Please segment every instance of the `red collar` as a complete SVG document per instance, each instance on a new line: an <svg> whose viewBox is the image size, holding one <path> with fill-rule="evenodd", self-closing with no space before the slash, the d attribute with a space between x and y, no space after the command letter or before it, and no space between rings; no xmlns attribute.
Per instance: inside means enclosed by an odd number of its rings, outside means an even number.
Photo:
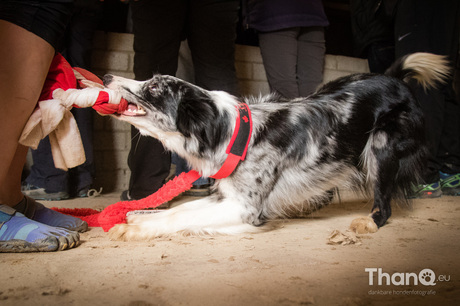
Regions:
<svg viewBox="0 0 460 306"><path fill-rule="evenodd" d="M244 160L246 155L252 132L252 119L250 110L247 104L243 103L239 103L237 107L238 110L238 114L236 122L235 129L230 142L227 148L226 153L228 154L227 158L219 171L210 178L220 179L228 177L235 169L240 161Z"/></svg>

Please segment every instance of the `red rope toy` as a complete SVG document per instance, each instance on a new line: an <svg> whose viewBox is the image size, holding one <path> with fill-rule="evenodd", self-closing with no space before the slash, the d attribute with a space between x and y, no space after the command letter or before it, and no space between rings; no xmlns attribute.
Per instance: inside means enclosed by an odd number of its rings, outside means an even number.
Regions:
<svg viewBox="0 0 460 306"><path fill-rule="evenodd" d="M39 101L51 99L53 98L53 92L57 89L61 89L65 90L72 89L83 89L88 87L86 81L97 83L103 86L102 80L92 73L84 69L78 67L72 68L62 55L57 53L52 62L40 97ZM100 91L99 95L92 108L98 112L98 113L106 115L116 113L122 113L127 107L127 101L123 99L117 104L108 103L108 93L104 91ZM74 70L81 74L85 79L76 78ZM78 107L76 104L74 107Z"/></svg>
<svg viewBox="0 0 460 306"><path fill-rule="evenodd" d="M90 227L101 227L106 232L115 225L118 224L126 223L126 213L130 211L148 208L155 208L167 201L169 201L181 193L191 188L193 182L200 178L200 174L192 169L190 172L181 174L165 184L155 193L143 199L130 201L121 201L110 205L100 212L96 210L87 208L80 209L54 208L52 209L59 212L77 217L87 222Z"/></svg>

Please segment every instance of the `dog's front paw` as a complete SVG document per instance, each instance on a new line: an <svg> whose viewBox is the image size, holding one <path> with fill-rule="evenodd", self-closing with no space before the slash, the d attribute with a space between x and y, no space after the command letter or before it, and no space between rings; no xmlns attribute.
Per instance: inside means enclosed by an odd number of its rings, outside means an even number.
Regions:
<svg viewBox="0 0 460 306"><path fill-rule="evenodd" d="M350 226L350 230L358 234L362 234L373 233L377 232L378 228L376 224L372 218L370 217L361 217L353 220Z"/></svg>
<svg viewBox="0 0 460 306"><path fill-rule="evenodd" d="M126 241L135 240L139 240L139 235L141 231L140 232L139 226L130 224L118 224L109 230L109 238L112 240L121 240Z"/></svg>

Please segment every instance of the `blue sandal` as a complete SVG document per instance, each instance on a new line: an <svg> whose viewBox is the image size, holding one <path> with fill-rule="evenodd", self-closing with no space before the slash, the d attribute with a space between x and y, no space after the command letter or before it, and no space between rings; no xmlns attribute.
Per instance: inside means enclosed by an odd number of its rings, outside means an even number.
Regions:
<svg viewBox="0 0 460 306"><path fill-rule="evenodd" d="M88 224L80 219L60 213L46 207L42 204L37 202L33 199L27 196L25 196L22 201L15 206L14 209L32 220L54 227L60 227L65 228L72 231L83 232L87 231L88 227Z"/></svg>
<svg viewBox="0 0 460 306"><path fill-rule="evenodd" d="M78 233L64 228L54 227L32 220L8 206L4 205L0 205L0 252L35 252L60 251L76 247L80 244L80 238Z"/></svg>

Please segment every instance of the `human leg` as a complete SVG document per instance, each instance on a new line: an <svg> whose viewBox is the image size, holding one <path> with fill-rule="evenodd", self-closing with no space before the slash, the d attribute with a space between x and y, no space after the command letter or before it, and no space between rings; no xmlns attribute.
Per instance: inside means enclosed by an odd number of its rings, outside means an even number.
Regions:
<svg viewBox="0 0 460 306"><path fill-rule="evenodd" d="M90 188L93 183L95 171L93 145L93 117L94 111L90 108L74 108L72 112L75 118L80 132L85 153L86 160L83 164L69 170L68 188L70 196L79 197L86 197Z"/></svg>
<svg viewBox="0 0 460 306"><path fill-rule="evenodd" d="M85 69L91 69L91 58L93 46L93 42L94 34L97 29L102 16L103 2L101 1L76 1L70 22L66 32L66 36L64 42L62 54L70 64L73 67L79 67Z"/></svg>
<svg viewBox="0 0 460 306"><path fill-rule="evenodd" d="M87 69L91 69L91 58L94 34L98 26L101 17L103 2L97 1L76 1L75 6L70 23L67 29L66 37L63 54L71 66ZM83 197L87 196L90 188L93 182L95 171L93 147L93 110L89 108L73 108L72 112L76 120L81 136L86 157L86 161L81 165L69 170L69 179L68 184L70 196Z"/></svg>
<svg viewBox="0 0 460 306"><path fill-rule="evenodd" d="M325 53L324 27L307 27L305 28L301 28L298 38L297 76L297 79L299 91L299 95L304 97L314 92L321 83L323 79L323 72Z"/></svg>
<svg viewBox="0 0 460 306"><path fill-rule="evenodd" d="M187 22L185 27L187 40L191 53L194 71L195 84L209 90L221 90L237 96L239 95L239 89L235 66L235 51L236 25L238 17L238 11L239 1L229 1L200 0L196 1L189 1L189 5L187 13ZM193 183L192 189L186 192L185 195L202 196L210 195L210 187L214 180L203 177ZM185 160L176 155L175 159L177 175L190 170Z"/></svg>
<svg viewBox="0 0 460 306"><path fill-rule="evenodd" d="M24 194L38 200L64 200L69 198L68 181L68 172L61 169L56 168L54 164L49 137L46 137L41 140L36 150L31 150L31 153L33 161L29 174L25 180L23 191Z"/></svg>
<svg viewBox="0 0 460 306"><path fill-rule="evenodd" d="M371 43L368 48L367 56L370 72L375 73L379 73L383 74L391 65L395 59L394 41L376 41L378 42Z"/></svg>
<svg viewBox="0 0 460 306"><path fill-rule="evenodd" d="M458 2L453 0L438 2L409 0L400 2L397 7L395 23L395 48L396 58L415 52L429 52L448 56L452 59L456 58L458 47L458 18L460 6ZM451 94L451 83L447 84L438 84L437 89L426 91L416 85L411 84L412 87L425 115L427 143L430 151L430 155L425 168L424 179L430 189L433 186L439 189L441 188L439 171L448 171L455 172L454 168L458 169L459 143L459 132L458 124L460 115L458 105ZM450 164L448 168L446 163Z"/></svg>
<svg viewBox="0 0 460 306"><path fill-rule="evenodd" d="M189 46L191 51L195 74L195 84L208 90L222 90L236 96L240 95L235 66L235 50L236 28L238 17L238 13L239 1L234 1L199 0L197 1L190 1L186 31Z"/></svg>
<svg viewBox="0 0 460 306"><path fill-rule="evenodd" d="M213 179L205 177L201 177L193 183L191 189L184 192L184 195L193 196L206 196L211 194L210 188L214 181ZM176 154L174 152L171 157L172 162L175 166L175 175L177 176L185 172L189 172L191 169L185 160Z"/></svg>
<svg viewBox="0 0 460 306"><path fill-rule="evenodd" d="M457 98L454 92L452 82L449 82L442 87L445 99L445 106L443 130L437 158L441 162L440 177L441 187L443 194L460 196L460 102ZM453 65L458 65L459 35L460 30L457 25L460 19L460 3L457 1L448 1L448 6L444 8L443 14L446 18L443 23L444 28L441 32L440 39L443 43L445 49L444 53L448 55Z"/></svg>
<svg viewBox="0 0 460 306"><path fill-rule="evenodd" d="M141 0L131 2L134 38L134 71L136 80L145 80L150 78L156 73L175 75L178 64L178 57L185 17L186 1L154 1ZM155 192L163 185L166 178L169 174L171 159L170 155L158 140L150 137L142 136L136 128L131 127L131 147L128 158L128 165L131 171L128 191L123 192L122 199L126 200L143 198Z"/></svg>
<svg viewBox="0 0 460 306"><path fill-rule="evenodd" d="M36 150L32 150L32 155L33 163L29 176L25 179L26 184L23 188L24 194L38 200L62 200L70 198L70 196L86 196L90 186L93 182L94 170L93 145L92 136L93 124L92 119L93 111L88 108L73 108L71 111L76 120L80 133L85 151L86 161L81 165L67 171L62 170L55 167L51 151L51 147L48 136L43 139ZM78 1L75 6L67 28L65 37L59 43L59 49L72 67L80 67L86 69L90 69L91 53L94 33L98 24L100 18L98 12L102 5L96 1Z"/></svg>
<svg viewBox="0 0 460 306"><path fill-rule="evenodd" d="M146 136L140 135L138 130L132 126L131 131L132 138L131 143L131 149L128 158L128 164L131 171L129 186L129 197L132 199L142 199L155 192L163 185L169 173L171 161L170 153L165 151L161 143L156 139Z"/></svg>
<svg viewBox="0 0 460 306"><path fill-rule="evenodd" d="M2 134L1 140L3 144L0 149L2 154L5 158L0 160L0 169L9 168L0 172L0 205L12 207L22 213L30 212L26 216L37 221L73 229L86 229L88 225L79 219L55 214L53 220L43 217L45 213L49 215L48 210L41 205L36 209L35 205L30 204L30 209L21 206L25 199L21 191L21 175L28 149L17 142L24 126L36 104L44 82L44 78L47 74L49 67L46 67L46 63L50 64L54 54L54 49L48 43L37 36L11 23L0 20L0 41L10 45L13 54L5 54L9 51L0 50L0 58L8 58L10 61L0 61L0 104L1 108L0 115L0 129L11 132ZM28 51L31 46L38 48L36 53ZM23 88L29 88L31 91L24 91ZM17 120L10 120L9 115ZM11 100L15 102L13 107Z"/></svg>
<svg viewBox="0 0 460 306"><path fill-rule="evenodd" d="M178 0L167 0L159 1L139 0L131 3L133 25L134 41L134 72L136 80L145 80L150 78L156 73L175 75L177 69L180 44L183 37L183 28L186 16L186 1Z"/></svg>
<svg viewBox="0 0 460 306"><path fill-rule="evenodd" d="M65 22L68 4L50 3L41 3L37 6L30 5L28 2L2 1L0 5L0 44L9 47L0 49L0 127L4 132L0 137L0 199L1 214L0 219L0 248L2 252L48 251L59 250L75 247L80 243L78 233L61 228L46 225L28 218L13 208L25 198L21 192L21 173L24 165L27 148L18 144L18 140L23 129L38 100L51 62L54 56L54 44L65 26ZM42 5L48 6L42 9Z"/></svg>
<svg viewBox="0 0 460 306"><path fill-rule="evenodd" d="M259 33L259 43L267 78L272 92L276 92L287 98L292 98L299 97L299 90L297 80L297 64L298 50L297 43L298 27L284 30L264 33Z"/></svg>
<svg viewBox="0 0 460 306"><path fill-rule="evenodd" d="M25 125L36 104L52 59L54 55L54 49L42 39L20 27L0 19L0 42L9 48L0 48L0 94L0 127L2 131L8 131L0 135L0 178L0 202L12 206L19 202L23 197L20 187L20 176L18 176L22 169L27 151L23 146L18 146L18 140ZM29 52L33 46L37 52Z"/></svg>
<svg viewBox="0 0 460 306"><path fill-rule="evenodd" d="M440 162L440 178L441 188L444 195L451 195L456 196L460 195L460 115L460 107L459 103L455 98L451 84L450 84L444 88L448 91L446 94L446 99L444 115L444 122L437 158Z"/></svg>

